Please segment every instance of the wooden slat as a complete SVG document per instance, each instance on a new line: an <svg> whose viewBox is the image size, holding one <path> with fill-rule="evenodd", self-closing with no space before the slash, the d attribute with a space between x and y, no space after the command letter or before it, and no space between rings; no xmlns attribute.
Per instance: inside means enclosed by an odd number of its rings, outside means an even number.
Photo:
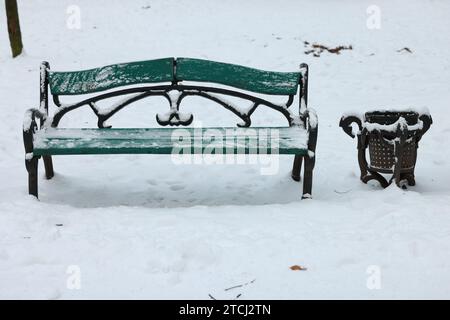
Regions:
<svg viewBox="0 0 450 320"><path fill-rule="evenodd" d="M260 70L237 65L217 62L206 60L187 58L177 58L176 63L176 76L177 80L198 81L216 83L232 86L241 89L258 93L274 95L295 95L297 91L301 74L300 72L273 72Z"/></svg>
<svg viewBox="0 0 450 320"><path fill-rule="evenodd" d="M307 151L307 145L308 137L306 131L301 127L259 128L230 128L219 127L215 128L159 128L79 129L49 128L38 131L34 138L34 155L101 154L172 154L174 146L190 146L192 153L203 153L205 147L212 145L211 141L224 153L248 153L263 153L296 154L305 155ZM270 148L278 146L278 150L271 151ZM263 147L262 151L258 149L258 142Z"/></svg>
<svg viewBox="0 0 450 320"><path fill-rule="evenodd" d="M301 72L277 72L265 71L237 65L206 60L187 58L177 58L174 70L174 58L161 59L118 64L87 70L67 72L61 72L49 71L49 84L51 93L55 95L72 95L92 93L111 89L122 86L147 83L172 82L175 78L180 81L195 81L216 83L226 85L253 92L274 95L296 95L298 88L299 80L301 76Z"/></svg>
<svg viewBox="0 0 450 320"><path fill-rule="evenodd" d="M66 72L59 72L49 71L49 82L51 93L55 95L73 95L90 93L102 91L122 86L146 83L169 82L173 81L173 58L165 58L163 59L117 64L94 69L80 71Z"/></svg>

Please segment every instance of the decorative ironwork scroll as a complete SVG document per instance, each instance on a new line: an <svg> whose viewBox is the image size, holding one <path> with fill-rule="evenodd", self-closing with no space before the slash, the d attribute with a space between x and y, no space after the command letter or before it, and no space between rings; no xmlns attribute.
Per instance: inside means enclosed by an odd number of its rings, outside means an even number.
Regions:
<svg viewBox="0 0 450 320"><path fill-rule="evenodd" d="M194 86L174 84L170 85L165 85L125 89L98 95L73 104L62 104L58 96L54 94L53 98L55 105L59 107L52 118L50 126L57 127L61 119L66 113L84 106L89 106L98 118L98 128L105 128L112 127L105 124L106 121L123 108L135 102L151 96L163 96L169 103L170 108L168 112L164 114L156 114L157 123L163 126L186 126L191 124L193 120L193 115L189 113L184 113L180 112L180 106L182 101L189 96L199 96L217 103L233 113L244 122L236 124L241 127L249 127L251 124L251 116L258 107L263 105L281 113L287 120L289 125L293 124L298 116L291 112L289 108L292 104L294 100L294 96L290 94L285 104L277 104L258 97L237 91L226 89L201 86ZM226 95L250 101L252 104L250 108L244 111L221 97L221 95ZM124 95L131 95L105 109L101 109L97 106L97 102L110 98Z"/></svg>

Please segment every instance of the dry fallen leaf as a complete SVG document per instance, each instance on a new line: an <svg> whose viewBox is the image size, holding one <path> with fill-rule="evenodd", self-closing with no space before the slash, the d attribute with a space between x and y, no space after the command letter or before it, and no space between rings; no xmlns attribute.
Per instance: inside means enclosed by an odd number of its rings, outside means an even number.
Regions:
<svg viewBox="0 0 450 320"><path fill-rule="evenodd" d="M294 265L290 267L291 270L296 271L304 271L308 269L306 268L298 265Z"/></svg>

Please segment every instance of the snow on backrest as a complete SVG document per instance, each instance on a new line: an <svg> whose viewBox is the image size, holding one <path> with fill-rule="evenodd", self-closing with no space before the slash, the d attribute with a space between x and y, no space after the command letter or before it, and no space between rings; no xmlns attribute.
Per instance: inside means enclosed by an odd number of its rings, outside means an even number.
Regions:
<svg viewBox="0 0 450 320"><path fill-rule="evenodd" d="M223 84L245 90L263 94L276 95L295 95L297 91L301 74L300 72L277 72L265 71L237 65L206 60L189 58L177 58L176 63L176 79L180 81L198 81Z"/></svg>
<svg viewBox="0 0 450 320"><path fill-rule="evenodd" d="M173 69L174 58L166 58L162 59L117 64L94 69L80 71L66 72L56 72L49 70L49 84L52 95L74 95L92 93L123 86L146 83L170 82L174 79Z"/></svg>

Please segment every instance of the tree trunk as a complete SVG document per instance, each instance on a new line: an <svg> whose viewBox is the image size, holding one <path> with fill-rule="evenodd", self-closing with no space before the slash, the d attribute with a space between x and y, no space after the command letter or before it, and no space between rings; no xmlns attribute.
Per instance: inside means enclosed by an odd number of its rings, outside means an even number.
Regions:
<svg viewBox="0 0 450 320"><path fill-rule="evenodd" d="M17 3L17 0L5 0L6 11L7 17L8 30L11 47L13 58L21 54L23 47L21 34Z"/></svg>

